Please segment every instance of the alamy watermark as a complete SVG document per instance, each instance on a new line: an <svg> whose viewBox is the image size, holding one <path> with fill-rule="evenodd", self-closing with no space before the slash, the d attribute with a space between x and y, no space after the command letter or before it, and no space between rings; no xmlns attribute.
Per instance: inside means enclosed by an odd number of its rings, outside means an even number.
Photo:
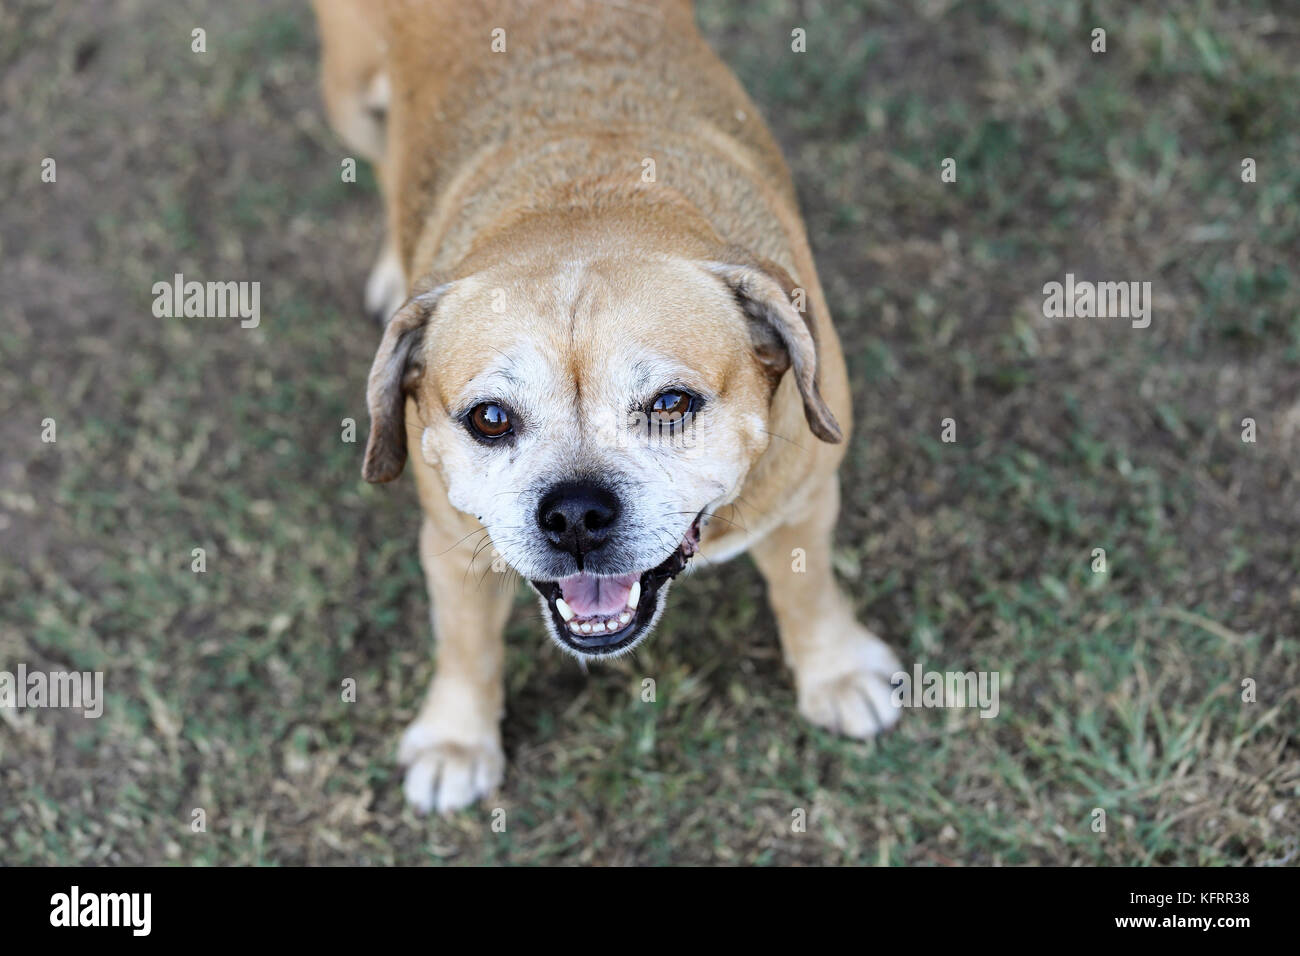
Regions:
<svg viewBox="0 0 1300 956"><path fill-rule="evenodd" d="M980 718L995 718L1000 710L999 694L1000 672L951 672L923 671L921 663L916 663L911 674L900 670L890 677L893 688L891 701L895 707L934 708L955 708L978 707Z"/></svg>
<svg viewBox="0 0 1300 956"><path fill-rule="evenodd" d="M152 311L154 316L160 318L224 318L239 317L241 328L256 328L260 323L260 281L201 282L197 281L185 281L183 274L177 272L171 281L161 280L153 284L151 291L154 296Z"/></svg>
<svg viewBox="0 0 1300 956"><path fill-rule="evenodd" d="M19 664L16 672L0 671L0 707L21 709L34 708L61 708L82 709L84 718L93 719L100 717L103 712L103 672L51 671L28 671L25 664Z"/></svg>
<svg viewBox="0 0 1300 956"><path fill-rule="evenodd" d="M1043 286L1044 301L1043 313L1046 318L1129 318L1133 328L1147 328L1151 322L1152 297L1151 282L1124 281L1095 283L1087 280L1076 281L1073 273L1066 273L1065 283L1050 281Z"/></svg>
<svg viewBox="0 0 1300 956"><path fill-rule="evenodd" d="M152 893L129 892L118 893L100 892L81 892L79 885L72 885L68 893L56 893L50 897L51 912L49 919L51 927L122 927L131 929L135 937L150 936Z"/></svg>

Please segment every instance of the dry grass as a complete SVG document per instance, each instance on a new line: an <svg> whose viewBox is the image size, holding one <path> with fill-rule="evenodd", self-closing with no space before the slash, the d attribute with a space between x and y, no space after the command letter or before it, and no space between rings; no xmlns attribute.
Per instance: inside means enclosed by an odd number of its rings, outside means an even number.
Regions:
<svg viewBox="0 0 1300 956"><path fill-rule="evenodd" d="M911 662L940 670L991 669L1003 674L1001 713L911 711L888 738L863 746L801 725L757 576L745 560L684 583L658 636L634 658L583 674L546 644L523 596L509 629L508 784L493 805L445 820L417 820L402 805L393 747L431 672L426 602L416 561L414 488L369 488L358 480L359 446L339 442L340 419L364 421L363 380L377 336L359 316L359 288L381 232L374 186L338 183L339 151L316 100L315 43L306 5L161 3L48 6L23 0L0 12L0 288L4 288L0 362L0 667L103 669L110 697L102 720L0 709L0 863L1050 863L1259 864L1297 861L1300 689L1300 287L1297 283L1300 19L1282 3L1027 2L810 4L703 2L700 21L759 102L787 148L857 386L858 424L846 471L839 567L865 618ZM1071 271L1084 278L1151 280L1157 295L1153 325L1043 319L1041 286ZM172 273L262 281L263 324L152 319L149 287ZM1092 24L1108 26L1108 54L1087 52ZM792 27L808 29L810 54L788 53ZM189 30L206 27L210 54L190 54ZM58 159L57 186L38 181L42 157ZM1259 182L1239 182L1241 157L1257 158ZM940 183L939 160L957 159L958 183ZM191 548L207 548L208 572L189 572ZM1240 442L1241 418L1257 419L1259 443ZM958 420L958 443L938 441L943 417ZM57 444L40 443L44 417L58 420ZM657 680L657 704L639 701L644 676ZM359 683L357 704L339 701L345 677ZM207 810L207 833L190 832L192 808ZM507 810L507 832L491 831L491 806ZM1089 569L1095 547L1107 549L1108 574ZM1258 681L1257 703L1241 702L1242 679ZM807 833L791 832L794 809L809 811ZM1107 810L1107 832L1092 832L1093 809Z"/></svg>

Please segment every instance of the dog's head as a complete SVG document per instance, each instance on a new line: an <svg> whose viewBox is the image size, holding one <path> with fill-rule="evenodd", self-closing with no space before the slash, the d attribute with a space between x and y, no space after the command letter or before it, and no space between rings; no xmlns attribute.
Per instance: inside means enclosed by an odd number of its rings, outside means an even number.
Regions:
<svg viewBox="0 0 1300 956"><path fill-rule="evenodd" d="M828 442L840 441L840 429L817 390L817 347L810 323L796 306L802 296L779 266L729 250L713 258L591 259L538 266L500 265L429 289L411 298L389 323L371 370L368 394L371 428L363 472L366 480L384 483L400 475L407 453L406 402L410 396L419 412L420 456L440 472L453 506L481 521L500 555L539 593L550 634L561 647L582 657L625 653L647 635L661 614L669 583L687 564L697 549L701 521L739 493L745 477L769 443L768 420L774 390L787 371L795 379L811 433Z"/></svg>

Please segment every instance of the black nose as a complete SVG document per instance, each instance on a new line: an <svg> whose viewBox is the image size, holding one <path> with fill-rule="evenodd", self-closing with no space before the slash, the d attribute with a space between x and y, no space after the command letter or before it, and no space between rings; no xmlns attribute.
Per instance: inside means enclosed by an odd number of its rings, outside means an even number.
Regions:
<svg viewBox="0 0 1300 956"><path fill-rule="evenodd" d="M619 514L619 501L611 491L590 482L572 481L555 485L544 497L539 506L537 519L542 532L554 547L572 554L578 559L580 569L584 555L601 547L606 541Z"/></svg>

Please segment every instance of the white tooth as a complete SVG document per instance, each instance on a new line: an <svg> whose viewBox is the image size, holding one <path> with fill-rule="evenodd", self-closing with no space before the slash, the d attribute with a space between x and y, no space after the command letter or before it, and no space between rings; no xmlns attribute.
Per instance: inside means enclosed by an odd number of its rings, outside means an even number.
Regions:
<svg viewBox="0 0 1300 956"><path fill-rule="evenodd" d="M619 619L622 624L626 624L631 621L632 617L632 612L629 610L625 611L621 614Z"/></svg>
<svg viewBox="0 0 1300 956"><path fill-rule="evenodd" d="M616 620L610 620L606 622L605 627L606 631L611 632L619 630L620 626Z"/></svg>
<svg viewBox="0 0 1300 956"><path fill-rule="evenodd" d="M580 631L584 634L590 634L593 626L589 623L584 623L580 625Z"/></svg>
<svg viewBox="0 0 1300 956"><path fill-rule="evenodd" d="M572 620L576 616L574 611L570 607L562 598L556 598L555 605L563 620L567 622Z"/></svg>
<svg viewBox="0 0 1300 956"><path fill-rule="evenodd" d="M636 609L639 603L641 588L639 581L635 581L630 590L627 602L627 606L632 609Z"/></svg>

